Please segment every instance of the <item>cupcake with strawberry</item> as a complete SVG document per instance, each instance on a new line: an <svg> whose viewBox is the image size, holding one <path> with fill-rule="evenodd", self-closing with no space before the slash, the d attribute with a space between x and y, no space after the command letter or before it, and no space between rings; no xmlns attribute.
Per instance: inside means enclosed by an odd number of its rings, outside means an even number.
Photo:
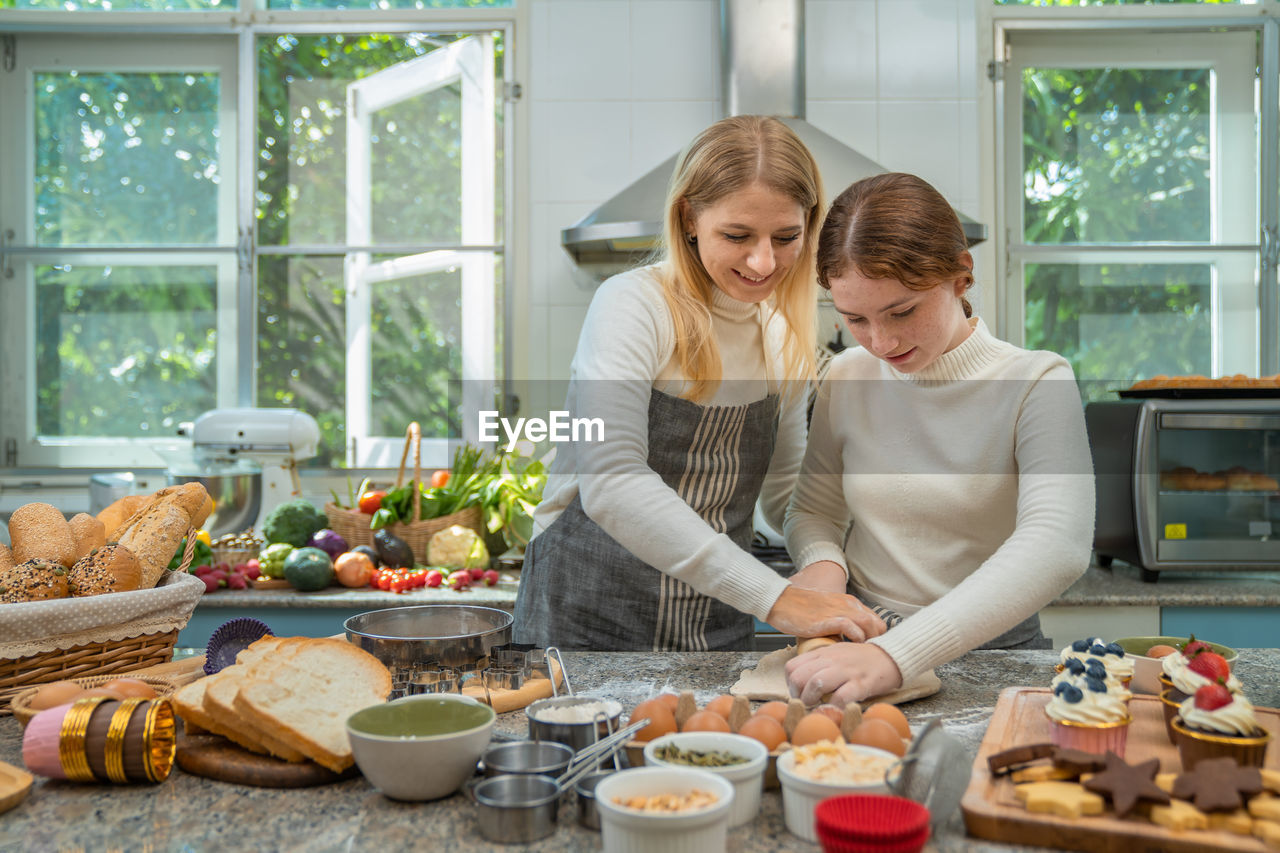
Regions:
<svg viewBox="0 0 1280 853"><path fill-rule="evenodd" d="M1169 680L1167 687L1172 690L1171 698L1179 703L1191 696L1202 686L1221 683L1229 690L1238 691L1242 688L1239 681L1232 673L1229 664L1223 656L1213 651L1205 644L1194 641L1186 644L1192 651L1189 655L1184 651L1183 655L1169 655L1168 658L1183 657L1185 661L1185 666L1174 665L1172 672L1165 672Z"/></svg>
<svg viewBox="0 0 1280 853"><path fill-rule="evenodd" d="M1241 766L1263 766L1271 734L1259 725L1252 705L1242 692L1230 690L1224 683L1202 685L1189 697L1182 702L1172 722L1174 737L1185 770L1190 770L1201 760L1230 756Z"/></svg>
<svg viewBox="0 0 1280 853"><path fill-rule="evenodd" d="M1119 695L1110 691L1103 680L1085 675L1080 686L1068 681L1059 681L1053 689L1053 697L1044 709L1052 724L1051 729L1052 740L1057 745L1103 755L1109 750L1123 757L1131 719L1126 701Z"/></svg>
<svg viewBox="0 0 1280 853"><path fill-rule="evenodd" d="M1079 660L1087 664L1089 660L1094 659L1101 661L1112 679L1120 682L1127 690L1134 673L1133 659L1127 655L1122 647L1116 643L1109 643L1102 639L1094 637L1075 641L1063 649L1060 655L1059 673L1065 667L1067 660Z"/></svg>

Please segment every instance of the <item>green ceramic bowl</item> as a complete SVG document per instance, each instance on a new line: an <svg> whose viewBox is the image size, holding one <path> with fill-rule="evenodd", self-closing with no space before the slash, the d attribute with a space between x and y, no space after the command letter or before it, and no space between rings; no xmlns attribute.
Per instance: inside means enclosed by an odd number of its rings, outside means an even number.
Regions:
<svg viewBox="0 0 1280 853"><path fill-rule="evenodd" d="M1186 637L1158 636L1122 638L1115 640L1134 660L1134 676L1130 686L1131 690L1136 693L1159 695L1161 689L1157 678L1162 671L1162 658L1147 657L1146 653L1152 646L1163 644L1180 648L1190 640ZM1239 655L1235 649L1209 641L1205 641L1211 650L1223 656L1233 668Z"/></svg>

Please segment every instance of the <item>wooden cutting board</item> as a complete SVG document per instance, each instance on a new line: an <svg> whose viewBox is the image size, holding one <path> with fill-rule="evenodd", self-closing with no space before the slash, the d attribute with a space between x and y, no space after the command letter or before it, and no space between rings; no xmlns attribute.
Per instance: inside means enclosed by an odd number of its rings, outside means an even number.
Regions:
<svg viewBox="0 0 1280 853"><path fill-rule="evenodd" d="M338 774L313 762L292 763L248 751L219 736L209 735L184 735L178 742L176 757L177 766L189 774L231 783L258 787L281 788L310 787L338 782L357 776L359 771L353 766L343 773Z"/></svg>
<svg viewBox="0 0 1280 853"><path fill-rule="evenodd" d="M1043 710L1053 695L1048 688L1014 687L1002 691L973 766L970 783L961 803L968 832L979 838L1062 849L1130 853L1136 850L1170 851L1174 853L1197 853L1208 850L1265 852L1269 849L1259 839L1218 830L1192 830L1173 832L1139 817L1116 818L1114 813L1071 819L1026 811L1015 796L1013 783L1006 776L992 777L986 760L989 755L1017 745L1051 741L1050 723ZM1130 764L1158 757L1161 772L1181 772L1178 749L1167 740L1159 697L1135 693L1129 705L1133 718L1127 740L1125 758ZM1274 734L1280 732L1280 709L1256 708L1259 723ZM1280 752L1273 742L1265 763L1268 768L1280 770Z"/></svg>

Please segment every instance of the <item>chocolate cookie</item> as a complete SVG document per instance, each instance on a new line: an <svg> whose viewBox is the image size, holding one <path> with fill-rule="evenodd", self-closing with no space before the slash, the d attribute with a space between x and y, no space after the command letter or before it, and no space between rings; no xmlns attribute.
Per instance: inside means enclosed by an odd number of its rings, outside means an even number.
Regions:
<svg viewBox="0 0 1280 853"><path fill-rule="evenodd" d="M1103 771L1092 776L1082 783L1087 790L1104 795L1111 800L1116 815L1121 818L1130 813L1140 800L1166 804L1170 802L1170 795L1155 784L1154 779L1160 765L1159 758L1154 758L1136 765L1129 764L1113 752L1109 750L1105 756L1106 765Z"/></svg>
<svg viewBox="0 0 1280 853"><path fill-rule="evenodd" d="M1231 756L1200 761L1193 771L1179 775L1174 782L1173 795L1181 799L1190 800L1202 811L1232 810L1242 807L1248 798L1262 792L1262 776L1256 767L1241 767Z"/></svg>

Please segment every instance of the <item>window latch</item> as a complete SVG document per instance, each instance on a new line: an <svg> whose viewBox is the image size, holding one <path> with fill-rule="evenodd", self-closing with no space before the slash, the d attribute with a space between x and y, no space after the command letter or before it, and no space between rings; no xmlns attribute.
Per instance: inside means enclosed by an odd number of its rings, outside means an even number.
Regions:
<svg viewBox="0 0 1280 853"><path fill-rule="evenodd" d="M0 276L6 279L12 279L14 276L14 272L8 252L6 250L14 241L16 236L14 230L10 229L6 229L0 236Z"/></svg>
<svg viewBox="0 0 1280 853"><path fill-rule="evenodd" d="M6 72L10 72L14 71L16 64L16 42L15 35L6 35L0 36L0 47L3 53L3 67Z"/></svg>

